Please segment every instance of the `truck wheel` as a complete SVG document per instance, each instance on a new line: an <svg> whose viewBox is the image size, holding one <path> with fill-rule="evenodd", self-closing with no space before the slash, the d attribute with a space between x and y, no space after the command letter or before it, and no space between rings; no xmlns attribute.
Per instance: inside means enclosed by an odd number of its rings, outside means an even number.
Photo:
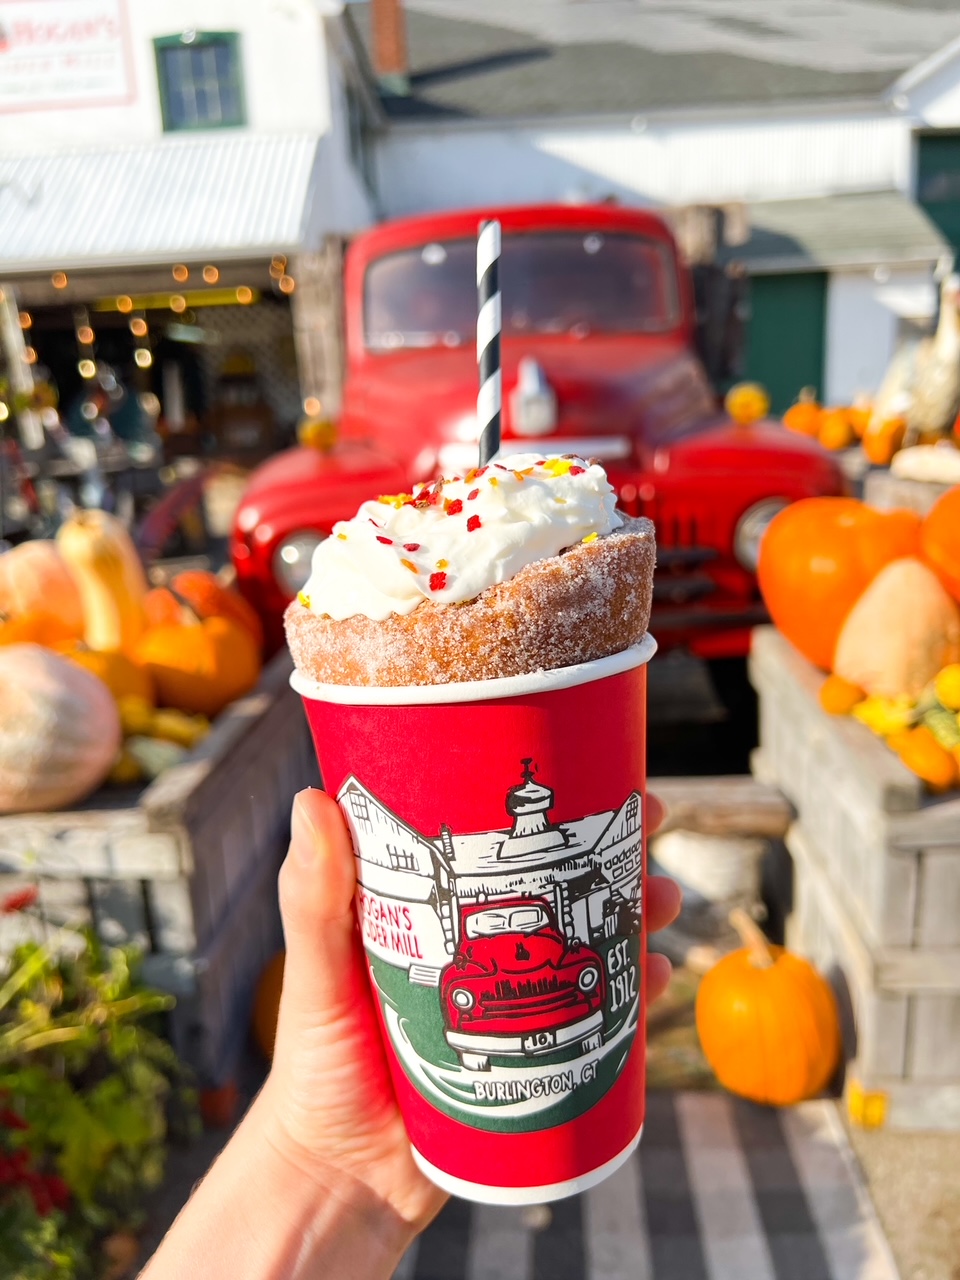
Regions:
<svg viewBox="0 0 960 1280"><path fill-rule="evenodd" d="M468 1070L475 1071L489 1071L489 1057L486 1055L467 1052L461 1052L460 1056L463 1067Z"/></svg>

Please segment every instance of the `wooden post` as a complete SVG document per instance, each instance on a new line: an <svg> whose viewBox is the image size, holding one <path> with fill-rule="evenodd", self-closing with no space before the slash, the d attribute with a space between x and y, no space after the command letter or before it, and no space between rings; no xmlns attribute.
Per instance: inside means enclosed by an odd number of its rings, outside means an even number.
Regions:
<svg viewBox="0 0 960 1280"><path fill-rule="evenodd" d="M34 383L33 373L26 359L26 347L19 321L19 311L14 287L8 283L0 283L0 352L4 356L10 383L12 397L33 395ZM38 414L32 409L23 409L17 415L21 441L25 449L36 450L42 448L44 442L43 429Z"/></svg>
<svg viewBox="0 0 960 1280"><path fill-rule="evenodd" d="M319 399L326 414L334 416L339 412L342 396L344 354L342 302L342 241L337 237L329 236L320 252L301 254L293 263L291 269L297 282L296 292L290 297L302 401L312 396Z"/></svg>

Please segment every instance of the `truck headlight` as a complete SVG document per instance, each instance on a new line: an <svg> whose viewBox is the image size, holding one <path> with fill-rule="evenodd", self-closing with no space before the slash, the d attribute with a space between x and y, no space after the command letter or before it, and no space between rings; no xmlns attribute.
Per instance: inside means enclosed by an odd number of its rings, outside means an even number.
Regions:
<svg viewBox="0 0 960 1280"><path fill-rule="evenodd" d="M587 993L592 992L596 987L599 981L600 975L599 971L596 967L591 965L584 968L580 973L578 979L578 984L581 990Z"/></svg>
<svg viewBox="0 0 960 1280"><path fill-rule="evenodd" d="M758 564L761 542L767 528L777 514L790 504L787 499L780 498L770 498L761 501L748 508L740 518L736 527L733 547L736 558L743 568L755 573Z"/></svg>
<svg viewBox="0 0 960 1280"><path fill-rule="evenodd" d="M474 995L468 989L462 988L455 988L451 994L451 999L454 1005L459 1009L464 1010L468 1010L472 1008L475 1002Z"/></svg>
<svg viewBox="0 0 960 1280"><path fill-rule="evenodd" d="M290 598L295 597L305 584L310 574L313 552L324 539L324 535L314 530L303 530L290 535L281 542L274 551L272 562L272 570L276 581L282 592Z"/></svg>

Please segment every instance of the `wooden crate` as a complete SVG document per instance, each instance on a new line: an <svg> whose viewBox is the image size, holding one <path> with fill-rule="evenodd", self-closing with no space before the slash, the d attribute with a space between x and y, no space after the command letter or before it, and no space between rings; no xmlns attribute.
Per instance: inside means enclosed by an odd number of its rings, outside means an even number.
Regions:
<svg viewBox="0 0 960 1280"><path fill-rule="evenodd" d="M768 627L755 634L750 673L760 696L760 747L755 757L755 772L763 781L777 785L792 802L798 816L786 839L794 861L793 908L787 941L831 973L849 1003L855 1033L847 1039L854 1085L884 1100L890 1124L908 1127L960 1127L960 796L932 798L881 742L856 721L827 715L816 699L823 677L777 633Z"/></svg>
<svg viewBox="0 0 960 1280"><path fill-rule="evenodd" d="M280 942L275 876L289 839L290 806L296 790L320 783L307 724L297 695L289 688L290 660L283 652L268 665L256 689L220 716L209 736L189 757L143 790L103 791L75 811L0 817L0 895L32 882L41 890L35 915L0 917L0 949L8 948L28 931L39 935L91 925L107 943L134 943L146 952L146 978L180 997L171 1019L171 1037L205 1081L215 1083L227 1073L246 1029L250 995L262 964Z"/></svg>
<svg viewBox="0 0 960 1280"><path fill-rule="evenodd" d="M879 739L853 719L827 715L816 700L823 676L770 627L755 632L750 676L760 696L760 746L754 770L758 777L779 787L794 805L805 832L828 861L833 880L852 919L868 944L885 947L960 948L960 796L934 798Z"/></svg>

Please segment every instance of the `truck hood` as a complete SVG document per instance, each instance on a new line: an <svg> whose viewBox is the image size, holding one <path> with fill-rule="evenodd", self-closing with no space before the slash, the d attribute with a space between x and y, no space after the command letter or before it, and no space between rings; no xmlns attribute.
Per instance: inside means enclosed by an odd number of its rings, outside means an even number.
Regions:
<svg viewBox="0 0 960 1280"><path fill-rule="evenodd" d="M489 938L469 939L464 949L467 964L457 975L464 978L481 974L528 974L545 969L554 970L561 966L566 955L566 948L556 936L549 932L531 934L511 933Z"/></svg>
<svg viewBox="0 0 960 1280"><path fill-rule="evenodd" d="M716 411L715 400L699 362L683 341L674 336L596 336L580 340L559 336L504 339L502 346L503 404L502 439L514 451L555 450L566 440L620 440L620 451L606 456L623 457L703 421ZM363 438L373 432L381 435L387 422L406 440L413 431L424 455L416 469L428 473L432 467L425 454L452 445L473 446L476 436L477 367L472 346L453 349L434 349L367 356L348 381L343 420L344 436ZM558 399L558 427L547 436L521 435L516 429L511 406L520 360L530 356L539 363Z"/></svg>
<svg viewBox="0 0 960 1280"><path fill-rule="evenodd" d="M255 470L243 495L236 519L241 528L262 528L275 523L287 532L300 527L330 529L335 522L352 516L362 502L383 493L399 492L404 486L407 471L396 458L362 442L342 441L328 451L300 447L287 450L271 458Z"/></svg>

